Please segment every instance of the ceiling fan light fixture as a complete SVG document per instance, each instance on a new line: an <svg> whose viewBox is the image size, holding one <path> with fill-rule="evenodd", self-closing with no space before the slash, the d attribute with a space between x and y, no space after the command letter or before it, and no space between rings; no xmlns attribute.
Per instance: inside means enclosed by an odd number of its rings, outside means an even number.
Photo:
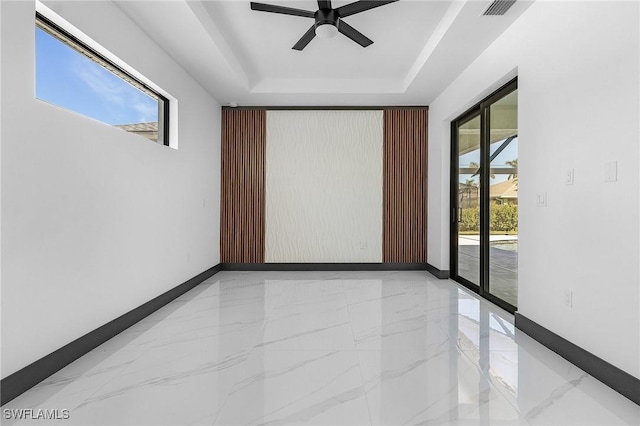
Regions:
<svg viewBox="0 0 640 426"><path fill-rule="evenodd" d="M354 15L381 6L399 1L395 0L356 1L333 9L331 0L317 0L318 8L315 12L283 6L265 4L251 1L250 5L252 10L273 13L296 16L314 19L314 23L295 44L291 49L301 51L317 36L321 38L330 38L340 33L363 47L371 45L374 42L342 20L342 18Z"/></svg>
<svg viewBox="0 0 640 426"><path fill-rule="evenodd" d="M319 25L315 28L315 34L319 37L325 39L331 38L336 36L339 32L337 27L334 25L330 23L327 23Z"/></svg>

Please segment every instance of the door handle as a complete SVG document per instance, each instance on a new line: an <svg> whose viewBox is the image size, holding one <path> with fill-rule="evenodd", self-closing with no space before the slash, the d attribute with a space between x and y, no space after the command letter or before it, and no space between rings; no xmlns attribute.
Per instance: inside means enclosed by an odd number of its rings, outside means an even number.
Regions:
<svg viewBox="0 0 640 426"><path fill-rule="evenodd" d="M452 211L452 222L454 223L458 223L462 221L462 208L453 208Z"/></svg>

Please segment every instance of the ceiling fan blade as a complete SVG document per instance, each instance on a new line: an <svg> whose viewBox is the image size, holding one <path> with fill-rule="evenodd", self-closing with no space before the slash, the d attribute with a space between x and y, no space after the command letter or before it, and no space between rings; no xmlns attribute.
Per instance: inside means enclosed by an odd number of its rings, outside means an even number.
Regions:
<svg viewBox="0 0 640 426"><path fill-rule="evenodd" d="M314 12L298 9L281 6L264 4L264 3L251 2L251 9L253 10L274 13L305 17L310 18L314 18Z"/></svg>
<svg viewBox="0 0 640 426"><path fill-rule="evenodd" d="M362 0L342 6L336 9L340 17L346 17L358 13L381 6L398 1L399 0L378 0L380 1L372 0Z"/></svg>
<svg viewBox="0 0 640 426"><path fill-rule="evenodd" d="M331 4L331 0L318 0L318 3L319 9L330 9L332 8Z"/></svg>
<svg viewBox="0 0 640 426"><path fill-rule="evenodd" d="M340 20L338 27L339 32L351 39L363 47L367 47L374 42L368 38L345 22Z"/></svg>
<svg viewBox="0 0 640 426"><path fill-rule="evenodd" d="M315 25L312 25L310 28L301 38L292 48L292 49L300 51L304 49L315 36Z"/></svg>

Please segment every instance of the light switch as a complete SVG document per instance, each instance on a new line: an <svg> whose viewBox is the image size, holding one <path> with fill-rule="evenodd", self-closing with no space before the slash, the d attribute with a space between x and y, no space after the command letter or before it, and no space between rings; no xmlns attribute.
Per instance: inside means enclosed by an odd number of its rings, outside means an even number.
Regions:
<svg viewBox="0 0 640 426"><path fill-rule="evenodd" d="M566 173L565 174L565 184L568 185L573 185L574 181L574 169L567 169Z"/></svg>
<svg viewBox="0 0 640 426"><path fill-rule="evenodd" d="M547 205L547 196L546 192L541 192L543 193L538 193L536 197L536 206L539 207L546 207Z"/></svg>
<svg viewBox="0 0 640 426"><path fill-rule="evenodd" d="M565 290L564 293L564 302L567 307L572 308L573 308L573 300L572 302L573 296L573 292L570 290Z"/></svg>
<svg viewBox="0 0 640 426"><path fill-rule="evenodd" d="M605 165L605 176L604 178L605 182L616 182L617 180L617 161L613 160L615 161L606 162Z"/></svg>

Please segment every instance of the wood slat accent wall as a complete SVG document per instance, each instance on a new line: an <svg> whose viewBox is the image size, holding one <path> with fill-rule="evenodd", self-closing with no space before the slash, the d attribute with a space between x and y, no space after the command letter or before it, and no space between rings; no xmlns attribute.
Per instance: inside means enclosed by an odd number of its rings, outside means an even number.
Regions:
<svg viewBox="0 0 640 426"><path fill-rule="evenodd" d="M404 263L408 262L427 263L427 164L428 110L424 108L388 109L384 111L383 208L383 262Z"/></svg>
<svg viewBox="0 0 640 426"><path fill-rule="evenodd" d="M266 110L240 110L223 108L222 112L221 187L221 205L220 254L222 263L264 263L265 213L265 159L266 137Z"/></svg>

